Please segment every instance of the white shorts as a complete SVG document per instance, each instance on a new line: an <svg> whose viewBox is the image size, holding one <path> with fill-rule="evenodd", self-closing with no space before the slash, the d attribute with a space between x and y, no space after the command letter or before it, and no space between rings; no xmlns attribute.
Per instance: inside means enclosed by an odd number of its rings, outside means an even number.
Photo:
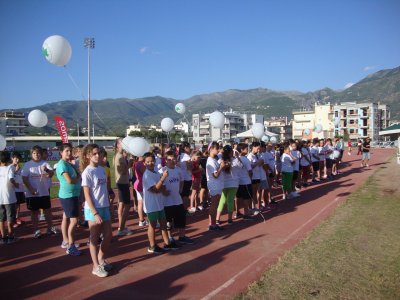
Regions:
<svg viewBox="0 0 400 300"><path fill-rule="evenodd" d="M137 199L138 201L142 201L143 199L143 192L140 192L135 189L137 195Z"/></svg>

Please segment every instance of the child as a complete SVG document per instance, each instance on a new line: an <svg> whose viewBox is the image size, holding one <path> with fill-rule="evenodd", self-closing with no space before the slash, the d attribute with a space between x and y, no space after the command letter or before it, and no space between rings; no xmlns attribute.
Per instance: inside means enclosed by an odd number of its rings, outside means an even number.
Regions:
<svg viewBox="0 0 400 300"><path fill-rule="evenodd" d="M299 181L300 173L299 175L300 167L300 160L301 156L300 151L297 150L297 144L296 142L292 142L291 147L291 155L296 158L296 159L293 164L293 170L292 187L292 191L300 190L301 185L299 185Z"/></svg>
<svg viewBox="0 0 400 300"><path fill-rule="evenodd" d="M135 174L136 179L134 183L134 190L136 191L137 205L137 210L139 218L139 227L143 227L148 225L148 224L144 217L143 204L143 180L142 182L144 171L145 173L146 168L144 164L144 157L142 156L136 160L134 164Z"/></svg>
<svg viewBox="0 0 400 300"><path fill-rule="evenodd" d="M284 199L291 199L295 197L298 197L300 195L297 193L292 191L293 170L294 172L293 163L297 160L291 153L289 144L284 147L283 153L281 158L282 164L282 186L284 195Z"/></svg>
<svg viewBox="0 0 400 300"><path fill-rule="evenodd" d="M75 244L75 230L78 222L79 212L79 199L81 186L80 181L80 174L75 169L70 162L72 157L72 145L68 143L60 145L61 160L57 163L56 174L60 183L59 198L64 211L61 225L61 229L63 238L61 248L67 249L66 253L71 256L78 256L82 254L77 248ZM69 220L69 226L67 225Z"/></svg>
<svg viewBox="0 0 400 300"><path fill-rule="evenodd" d="M223 228L216 224L217 207L218 207L223 188L224 188L223 177L222 171L225 169L225 161L218 162L219 144L216 142L211 142L208 147L209 155L206 166L207 185L209 190L209 193L211 198L211 202L209 210L209 231L219 231Z"/></svg>
<svg viewBox="0 0 400 300"><path fill-rule="evenodd" d="M180 244L192 244L195 242L186 236L185 237L186 217L186 213L184 208L182 199L180 195L180 192L183 186L183 178L180 171L176 166L176 156L173 151L169 151L165 153L166 162L166 166L160 169L159 173L168 172L168 176L165 181L165 186L166 190L170 191L169 195L165 196L165 207L164 207L167 223L167 231L171 246L176 247ZM178 245L176 242L171 233L172 227L177 228L178 234Z"/></svg>
<svg viewBox="0 0 400 300"><path fill-rule="evenodd" d="M301 179L300 183L302 183L302 186L306 187L309 185L307 181L309 180L312 161L311 159L311 155L309 147L309 143L308 140L304 140L301 147L300 150L299 148L301 157L300 163L301 167Z"/></svg>
<svg viewBox="0 0 400 300"><path fill-rule="evenodd" d="M248 160L251 162L252 172L252 184L253 203L255 209L259 209L261 207L257 207L258 203L258 191L260 183L261 174L263 163L264 165L264 160L259 158L259 153L260 143L258 142L253 142L251 145L251 151L247 156Z"/></svg>
<svg viewBox="0 0 400 300"><path fill-rule="evenodd" d="M88 144L83 149L81 153L80 164L80 169L82 172L82 184L85 200L85 209L84 207L85 220L89 222L90 238L90 253L93 264L92 274L100 277L104 277L108 276L108 272L113 268L106 260L108 250L111 238L111 228L109 204L107 185L107 179L105 171L103 167L99 165L100 156L99 155L99 147L95 144ZM98 243L101 233L103 238L99 248Z"/></svg>
<svg viewBox="0 0 400 300"><path fill-rule="evenodd" d="M148 233L149 246L147 250L149 253L160 254L164 253L167 250L173 250L177 249L176 245L171 244L168 235L166 228L166 217L164 207L164 197L161 195L170 196L170 191L165 190L164 182L169 174L167 169L161 175L154 170L155 164L155 158L153 154L149 152L144 154L144 162L146 169L143 175L143 197L144 211L147 215L149 220ZM155 237L155 230L158 222L160 224L160 228L165 245L163 249L156 244Z"/></svg>
<svg viewBox="0 0 400 300"><path fill-rule="evenodd" d="M184 207L187 208L189 204L189 198L191 194L192 180L192 164L190 156L191 150L190 144L187 142L183 142L180 148L179 163L181 170L183 176L184 182L183 188L181 194L183 201Z"/></svg>
<svg viewBox="0 0 400 300"><path fill-rule="evenodd" d="M188 209L189 213L193 213L196 211L197 203L198 205L199 194L201 186L201 174L202 172L200 163L200 159L202 155L201 151L197 151L193 153L192 158L192 189L190 201L190 208Z"/></svg>
<svg viewBox="0 0 400 300"><path fill-rule="evenodd" d="M41 238L41 232L38 227L38 213L39 209L43 209L48 228L47 229L47 235L57 234L57 229L53 226L52 221L51 205L48 181L49 177L53 176L54 172L48 163L42 159L42 147L35 145L31 150L31 160L24 165L21 173L26 190L26 199L27 207L31 212L32 225L34 229L34 238Z"/></svg>
<svg viewBox="0 0 400 300"><path fill-rule="evenodd" d="M115 219L114 218L114 206L115 194L111 186L111 176L110 167L108 167L107 155L107 151L103 148L100 148L99 151L100 160L99 161L99 165L103 167L105 169L107 181L107 185L108 195L110 203L110 208L111 220Z"/></svg>
<svg viewBox="0 0 400 300"><path fill-rule="evenodd" d="M16 203L17 201L14 188L18 187L18 183L16 183L12 166L9 166L10 158L9 153L4 152L0 152L0 228L1 238L0 243L7 244L11 244L16 242L17 240L14 235L14 231L13 226L16 220ZM7 221L8 236L6 235L5 230L5 222Z"/></svg>
<svg viewBox="0 0 400 300"><path fill-rule="evenodd" d="M19 164L21 160L21 156L19 152L13 152L12 157L12 166L14 173L14 178L15 180L18 185L19 186L15 188L15 192L17 200L16 207L16 222L13 227L16 227L24 222L19 218L20 209L20 205L25 202L24 186L23 184L21 172L21 168Z"/></svg>
<svg viewBox="0 0 400 300"><path fill-rule="evenodd" d="M320 178L319 180L320 174L320 159L318 145L319 145L319 141L318 139L314 139L313 141L313 145L310 150L312 166L312 172L313 170L312 177L312 182L315 183L320 182Z"/></svg>

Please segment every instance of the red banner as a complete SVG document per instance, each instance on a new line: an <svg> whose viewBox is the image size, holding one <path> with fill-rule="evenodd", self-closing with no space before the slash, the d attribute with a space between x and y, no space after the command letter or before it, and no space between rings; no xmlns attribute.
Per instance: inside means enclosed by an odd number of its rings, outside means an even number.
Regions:
<svg viewBox="0 0 400 300"><path fill-rule="evenodd" d="M68 143L68 131L66 123L64 119L60 116L55 116L54 119L59 133L62 141L62 143Z"/></svg>

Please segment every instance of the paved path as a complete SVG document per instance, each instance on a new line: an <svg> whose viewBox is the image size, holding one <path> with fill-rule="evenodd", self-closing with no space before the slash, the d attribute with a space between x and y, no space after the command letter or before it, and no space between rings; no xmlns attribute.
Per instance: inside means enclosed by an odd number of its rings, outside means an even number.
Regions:
<svg viewBox="0 0 400 300"><path fill-rule="evenodd" d="M82 246L83 253L82 257L68 257L60 247L61 237L46 237L36 241L31 238L32 230L29 223L17 231L18 236L24 238L17 244L0 246L0 287L2 298L7 299L35 298L74 299L92 298L103 299L164 299L168 298L181 299L222 299L231 298L246 288L248 284L258 279L263 271L300 240L315 226L324 219L378 168L385 168L387 161L395 152L390 149L374 149L370 168L360 168L360 156L345 156L346 167L341 175L334 180L311 186L301 192L301 198L280 203L276 210L265 212L266 223L259 217L257 222L235 221L233 226L224 226L225 230L221 233L207 232L206 211L189 218L188 235L196 239L196 244L161 256L146 254L147 238L145 229L140 229L130 221L129 226L135 229L134 235L121 238L111 244L111 256L109 260L114 264L114 268L109 277L102 279L91 275L91 263L88 246ZM78 229L78 241L85 245L88 235L87 229ZM61 222L61 209L54 200L56 224ZM25 219L29 220L28 214L24 211Z"/></svg>

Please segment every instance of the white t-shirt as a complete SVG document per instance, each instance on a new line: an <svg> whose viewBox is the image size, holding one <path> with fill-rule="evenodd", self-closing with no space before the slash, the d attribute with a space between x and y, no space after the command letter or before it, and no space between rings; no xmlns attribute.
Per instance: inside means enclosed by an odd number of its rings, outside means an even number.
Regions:
<svg viewBox="0 0 400 300"><path fill-rule="evenodd" d="M257 166L253 168L253 172L252 179L255 180L260 180L261 176L261 166ZM247 156L251 164L252 165L258 162L259 159L257 155L252 153L249 153Z"/></svg>
<svg viewBox="0 0 400 300"><path fill-rule="evenodd" d="M326 150L325 146L320 147L322 146L318 147L319 157L320 157L320 161L325 161L326 157Z"/></svg>
<svg viewBox="0 0 400 300"><path fill-rule="evenodd" d="M155 159L155 164L154 171L159 172L159 171L162 167L162 161L160 157L156 156Z"/></svg>
<svg viewBox="0 0 400 300"><path fill-rule="evenodd" d="M105 170L102 166L94 167L90 165L86 167L81 176L82 178L82 187L89 187L90 193L91 198L94 205L97 208L109 207L108 191L107 186L107 179ZM89 209L88 203L85 200L85 209Z"/></svg>
<svg viewBox="0 0 400 300"><path fill-rule="evenodd" d="M317 146L313 146L310 151L311 155L311 158L312 162L318 162L320 161L318 157L319 157L319 150Z"/></svg>
<svg viewBox="0 0 400 300"><path fill-rule="evenodd" d="M192 176L191 171L190 172L187 168L187 162L191 160L190 156L186 153L182 153L180 156L180 166L182 173L182 174L184 181L190 181L192 180Z"/></svg>
<svg viewBox="0 0 400 300"><path fill-rule="evenodd" d="M161 179L161 175L159 173L148 171L150 170L146 169L143 175L143 208L145 213L157 212L164 209L164 203L165 199L161 192L159 193L150 192L149 189L157 184L157 182Z"/></svg>
<svg viewBox="0 0 400 300"><path fill-rule="evenodd" d="M235 158L231 160L231 167L229 171L227 173L224 169L222 172L224 173L223 180L224 178L224 188L238 188L239 182L240 171L242 167L242 165L238 159L236 158Z"/></svg>
<svg viewBox="0 0 400 300"><path fill-rule="evenodd" d="M10 180L14 178L14 172L12 166L1 166L0 169L0 205L11 204L15 203L17 201L14 187Z"/></svg>
<svg viewBox="0 0 400 300"><path fill-rule="evenodd" d="M290 155L289 155L285 153L284 152L281 158L282 166L282 172L285 172L290 173L294 171L293 166L292 164L293 160Z"/></svg>
<svg viewBox="0 0 400 300"><path fill-rule="evenodd" d="M264 157L265 160L269 167L269 172L272 173L275 171L275 151L273 150L270 151L272 152L267 151L265 152Z"/></svg>
<svg viewBox="0 0 400 300"><path fill-rule="evenodd" d="M251 163L250 162L246 156L240 156L240 159L242 163L242 168L240 169L239 176L239 185L246 185L251 184L251 179L249 175L249 171L252 171Z"/></svg>
<svg viewBox="0 0 400 300"><path fill-rule="evenodd" d="M179 205L183 203L183 201L179 192L180 186L180 182L183 181L183 176L182 176L180 168L176 167L173 169L166 167L164 167L159 170L160 175L161 174L166 170L168 170L168 177L165 179L164 184L166 188L170 193L168 196L164 196L164 206L168 206Z"/></svg>
<svg viewBox="0 0 400 300"><path fill-rule="evenodd" d="M334 159L333 152L336 149L331 145L328 144L324 146L326 151L326 158L333 159Z"/></svg>
<svg viewBox="0 0 400 300"><path fill-rule="evenodd" d="M15 188L15 192L24 192L24 186L21 173L22 173L22 169L21 168L17 171L16 172L16 167L13 165L11 165L12 171L13 169L14 177L15 182L19 184L18 188Z"/></svg>
<svg viewBox="0 0 400 300"><path fill-rule="evenodd" d="M301 150L301 152L303 156L300 161L300 165L305 167L310 165L311 158L309 149L307 147L303 147ZM308 161L307 159L308 157Z"/></svg>
<svg viewBox="0 0 400 300"><path fill-rule="evenodd" d="M207 185L211 196L219 195L221 194L224 187L224 170L220 173L219 177L215 178L213 174L218 171L220 166L217 160L211 157L208 157L206 167L206 171Z"/></svg>
<svg viewBox="0 0 400 300"><path fill-rule="evenodd" d="M293 170L295 171L299 171L300 161L301 156L300 151L296 150L292 150L291 152L292 156L296 158L296 160L293 165Z"/></svg>
<svg viewBox="0 0 400 300"><path fill-rule="evenodd" d="M41 161L37 162L31 160L26 162L23 167L21 173L22 177L28 177L31 187L38 192L36 195L32 195L28 189L26 189L26 197L36 197L49 196L49 178L46 172L43 171L44 165L47 169L52 170L51 166L45 161Z"/></svg>
<svg viewBox="0 0 400 300"><path fill-rule="evenodd" d="M262 181L267 179L266 172L263 165L262 167L261 165L260 170L260 180L262 180ZM264 161L264 164L267 164L267 160L265 152L261 152L260 155L260 159Z"/></svg>

